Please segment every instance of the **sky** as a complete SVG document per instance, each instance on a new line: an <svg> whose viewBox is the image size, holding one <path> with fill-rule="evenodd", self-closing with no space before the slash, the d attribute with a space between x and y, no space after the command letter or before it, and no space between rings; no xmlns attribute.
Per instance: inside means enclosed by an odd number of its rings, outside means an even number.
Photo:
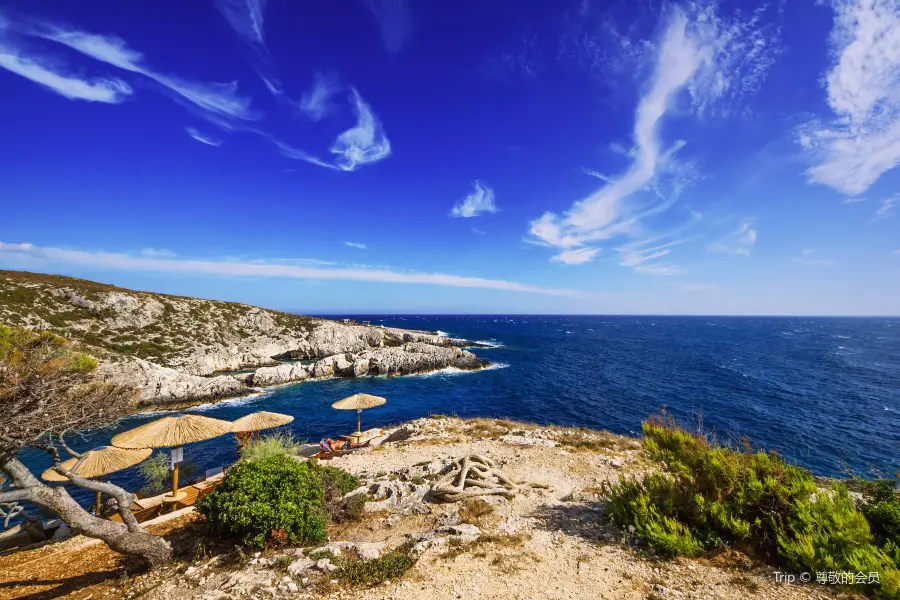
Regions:
<svg viewBox="0 0 900 600"><path fill-rule="evenodd" d="M0 268L60 273L132 288L228 300L311 313L484 313L900 315L900 44L900 0L803 0L759 2L618 0L450 1L361 0L295 2L288 0L0 1Z"/></svg>

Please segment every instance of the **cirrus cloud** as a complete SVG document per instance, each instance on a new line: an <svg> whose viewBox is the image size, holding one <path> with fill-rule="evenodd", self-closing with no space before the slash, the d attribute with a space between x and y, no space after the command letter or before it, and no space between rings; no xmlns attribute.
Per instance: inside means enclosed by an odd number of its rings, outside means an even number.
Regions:
<svg viewBox="0 0 900 600"><path fill-rule="evenodd" d="M42 264L61 264L95 268L150 272L187 273L202 275L225 275L243 277L257 276L266 277L323 280L340 280L433 285L449 287L486 289L556 296L588 297L597 295L570 289L539 287L506 280L464 276L440 273L407 272L383 268L333 267L313 267L281 262L231 259L217 260L177 258L161 256L142 256L113 252L76 250L38 246L28 243L7 243L0 241L0 263L13 261L19 258L26 258Z"/></svg>
<svg viewBox="0 0 900 600"><path fill-rule="evenodd" d="M493 213L499 211L494 203L494 194L493 190L481 181L473 182L474 190L463 200L453 206L450 213L453 217L470 218L486 212Z"/></svg>

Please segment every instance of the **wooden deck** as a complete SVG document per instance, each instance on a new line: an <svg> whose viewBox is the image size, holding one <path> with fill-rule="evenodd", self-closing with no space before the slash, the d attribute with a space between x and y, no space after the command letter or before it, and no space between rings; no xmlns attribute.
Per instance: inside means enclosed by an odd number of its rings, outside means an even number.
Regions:
<svg viewBox="0 0 900 600"><path fill-rule="evenodd" d="M178 510L195 504L200 496L216 487L222 480L222 474L210 479L180 488L179 493L184 492L185 496L176 502L166 502L165 498L170 495L169 493L154 497L136 501L132 508L132 512L139 523L155 518L160 515ZM122 518L117 512L107 518L115 522L122 522Z"/></svg>

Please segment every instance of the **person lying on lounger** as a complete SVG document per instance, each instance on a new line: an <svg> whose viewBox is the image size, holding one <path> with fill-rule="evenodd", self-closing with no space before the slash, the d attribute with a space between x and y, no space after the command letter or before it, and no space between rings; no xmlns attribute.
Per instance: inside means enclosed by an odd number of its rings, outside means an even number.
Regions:
<svg viewBox="0 0 900 600"><path fill-rule="evenodd" d="M320 446L325 452L336 453L346 450L358 448L365 446L368 443L355 444L351 442L342 440L335 440L330 437L320 441Z"/></svg>

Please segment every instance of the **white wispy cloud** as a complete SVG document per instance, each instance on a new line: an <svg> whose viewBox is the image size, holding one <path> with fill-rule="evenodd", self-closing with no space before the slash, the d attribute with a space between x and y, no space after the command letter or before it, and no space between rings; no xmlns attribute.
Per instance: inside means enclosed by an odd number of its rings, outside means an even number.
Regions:
<svg viewBox="0 0 900 600"><path fill-rule="evenodd" d="M66 46L96 60L129 72L141 75L150 79L172 92L178 97L204 110L220 116L248 120L258 118L250 107L250 98L239 95L237 82L219 83L203 83L157 72L144 65L144 59L142 54L130 48L123 39L113 36L98 35L45 23L17 26L20 33L49 40Z"/></svg>
<svg viewBox="0 0 900 600"><path fill-rule="evenodd" d="M738 228L722 237L717 241L707 246L707 250L711 252L732 254L749 256L753 247L757 240L757 232L753 225L752 221L748 220L742 223Z"/></svg>
<svg viewBox="0 0 900 600"><path fill-rule="evenodd" d="M145 257L154 258L174 258L176 255L176 253L172 251L167 249L147 248L140 249L140 255Z"/></svg>
<svg viewBox="0 0 900 600"><path fill-rule="evenodd" d="M831 259L827 259L819 258L815 249L803 249L800 256L794 259L794 262L801 264L813 266L838 266L842 264L842 261Z"/></svg>
<svg viewBox="0 0 900 600"><path fill-rule="evenodd" d="M43 56L31 55L25 56L22 50L0 43L0 67L19 75L47 88L68 99L110 103L119 103L131 96L133 89L121 79L101 77L85 79L65 70L59 61Z"/></svg>
<svg viewBox="0 0 900 600"><path fill-rule="evenodd" d="M685 243L688 239L679 239L664 244L650 245L667 236L653 238L629 243L616 248L621 258L620 266L633 268L638 272L648 274L673 275L682 273L683 269L677 265L669 263L658 263L646 264L650 261L655 261L671 254L672 247Z"/></svg>
<svg viewBox="0 0 900 600"><path fill-rule="evenodd" d="M592 294L569 289L539 287L505 280L463 276L440 273L405 272L394 270L374 268L320 268L262 261L232 260L210 260L178 258L156 258L111 252L75 250L37 246L27 243L5 243L0 240L0 261L9 260L25 257L40 263L77 265L86 267L134 271L287 278L319 280L339 280L434 285L450 287L486 289L569 297L591 297Z"/></svg>
<svg viewBox="0 0 900 600"><path fill-rule="evenodd" d="M900 200L900 194L896 194L889 198L882 200L879 207L876 212L876 218L882 218L886 217L893 211L896 206L898 198Z"/></svg>
<svg viewBox="0 0 900 600"><path fill-rule="evenodd" d="M866 201L866 198L857 196L853 196L855 197L850 197L846 198L841 202L844 204L851 204L860 203Z"/></svg>
<svg viewBox="0 0 900 600"><path fill-rule="evenodd" d="M354 242L348 241L343 242L346 246L364 250L367 249L367 245L363 243Z"/></svg>
<svg viewBox="0 0 900 600"><path fill-rule="evenodd" d="M493 190L481 181L473 182L474 190L464 199L453 206L450 214L454 217L470 218L486 212L494 213L498 210L494 202L494 194Z"/></svg>
<svg viewBox="0 0 900 600"><path fill-rule="evenodd" d="M474 233L480 235L485 235L488 233L487 232L481 229L473 227L471 230Z"/></svg>
<svg viewBox="0 0 900 600"><path fill-rule="evenodd" d="M332 98L341 88L333 78L317 73L312 87L308 92L304 93L297 105L298 109L311 120L318 121L325 117L333 109Z"/></svg>
<svg viewBox="0 0 900 600"><path fill-rule="evenodd" d="M226 20L242 39L248 43L264 46L264 14L267 0L215 0L216 7Z"/></svg>
<svg viewBox="0 0 900 600"><path fill-rule="evenodd" d="M364 0L365 4L375 17L378 23L383 43L388 51L392 54L398 53L411 34L413 23L409 5L406 0Z"/></svg>
<svg viewBox="0 0 900 600"><path fill-rule="evenodd" d="M551 260L570 265L584 264L594 259L596 255L600 252L600 248L593 248L585 247L581 248L565 250L552 257Z"/></svg>
<svg viewBox="0 0 900 600"><path fill-rule="evenodd" d="M186 127L187 134L194 139L200 142L208 145L218 147L225 143L221 140L200 132L196 129L192 127Z"/></svg>
<svg viewBox="0 0 900 600"><path fill-rule="evenodd" d="M798 142L810 152L815 164L806 171L811 181L826 185L846 194L856 195L865 191L884 173L900 164L900 76L900 0L832 0L835 18L831 39L832 66L825 77L828 103L835 117L826 121L814 121L799 129Z"/></svg>
<svg viewBox="0 0 900 600"><path fill-rule="evenodd" d="M329 151L335 156L333 163L326 161L303 150L291 146L269 135L269 139L279 147L285 157L306 161L324 167L346 171L354 171L358 166L377 162L388 157L391 152L390 143L384 132L383 127L368 105L361 97L356 89L351 89L350 101L357 119L357 125L339 134Z"/></svg>
<svg viewBox="0 0 900 600"><path fill-rule="evenodd" d="M681 190L697 177L692 163L676 160L675 154L686 145L682 139L666 145L659 137L660 125L680 95L689 94L696 114L709 113L717 102L755 91L772 62L773 31L761 26L757 13L745 20L740 15L729 21L716 15L714 3L695 3L683 8L675 7L670 10L659 42L653 46L653 73L646 92L636 106L633 133L633 148L621 150L632 161L630 166L622 175L612 176L584 170L604 181L605 185L589 196L577 202L561 216L549 211L531 222L528 240L537 244L566 249L579 248L600 240L640 233L641 221L666 211L675 203ZM622 262L646 273L671 274L679 269L673 265L633 264L634 256ZM650 192L656 198L648 198L646 192Z"/></svg>

